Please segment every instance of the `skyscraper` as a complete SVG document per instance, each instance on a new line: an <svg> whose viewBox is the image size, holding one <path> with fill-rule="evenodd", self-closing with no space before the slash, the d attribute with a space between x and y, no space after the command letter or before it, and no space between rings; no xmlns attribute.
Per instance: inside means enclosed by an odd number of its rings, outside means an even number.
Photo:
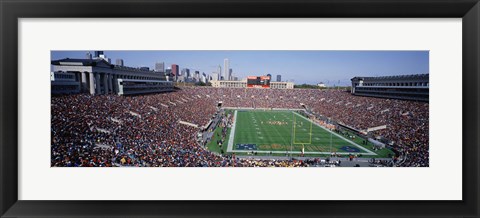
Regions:
<svg viewBox="0 0 480 218"><path fill-rule="evenodd" d="M271 81L271 76L272 78L271 74L267 74L268 78L269 76Z"/></svg>
<svg viewBox="0 0 480 218"><path fill-rule="evenodd" d="M208 81L207 80L207 76L203 71L201 80L203 83L207 83Z"/></svg>
<svg viewBox="0 0 480 218"><path fill-rule="evenodd" d="M116 59L116 65L120 66L124 66L124 62L123 59Z"/></svg>
<svg viewBox="0 0 480 218"><path fill-rule="evenodd" d="M277 82L281 82L281 75L277 75L277 79L276 80Z"/></svg>
<svg viewBox="0 0 480 218"><path fill-rule="evenodd" d="M200 75L199 71L195 71L194 78L195 80L199 81L200 79Z"/></svg>
<svg viewBox="0 0 480 218"><path fill-rule="evenodd" d="M229 69L228 80L233 80L233 70L231 68Z"/></svg>
<svg viewBox="0 0 480 218"><path fill-rule="evenodd" d="M219 80L221 80L222 76L222 72L220 64L217 69L217 72L219 76Z"/></svg>
<svg viewBox="0 0 480 218"><path fill-rule="evenodd" d="M182 68L181 75L184 76L186 77L184 78L189 78L190 76L190 70L188 68L184 68L183 70Z"/></svg>
<svg viewBox="0 0 480 218"><path fill-rule="evenodd" d="M179 65L173 64L171 66L172 71L172 75L175 81L179 74Z"/></svg>
<svg viewBox="0 0 480 218"><path fill-rule="evenodd" d="M92 54L89 52L87 52L86 55L86 59L92 59Z"/></svg>
<svg viewBox="0 0 480 218"><path fill-rule="evenodd" d="M217 81L219 77L218 73L217 72L213 72L211 75L211 80L213 81Z"/></svg>
<svg viewBox="0 0 480 218"><path fill-rule="evenodd" d="M162 73L165 72L165 63L163 62L157 62L155 65L155 71L158 72Z"/></svg>
<svg viewBox="0 0 480 218"><path fill-rule="evenodd" d="M229 65L229 61L226 57L224 60L224 75L223 75L225 80L229 80L229 74L228 76L229 72L229 68L230 70Z"/></svg>

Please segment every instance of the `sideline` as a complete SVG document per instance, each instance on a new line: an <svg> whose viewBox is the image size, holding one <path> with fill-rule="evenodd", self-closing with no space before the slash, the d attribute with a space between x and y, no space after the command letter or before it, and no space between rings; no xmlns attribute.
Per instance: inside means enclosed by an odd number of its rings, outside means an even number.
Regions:
<svg viewBox="0 0 480 218"><path fill-rule="evenodd" d="M235 110L233 120L234 118L234 122L233 122L229 137L227 148L227 152L234 152L233 148L233 144L235 132L237 119L237 110Z"/></svg>

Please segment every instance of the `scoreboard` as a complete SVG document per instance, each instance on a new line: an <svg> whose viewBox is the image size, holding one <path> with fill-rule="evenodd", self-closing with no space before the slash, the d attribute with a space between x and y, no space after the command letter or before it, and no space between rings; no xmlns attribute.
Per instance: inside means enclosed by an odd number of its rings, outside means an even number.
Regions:
<svg viewBox="0 0 480 218"><path fill-rule="evenodd" d="M248 76L247 79L247 87L252 88L270 88L270 77L268 76Z"/></svg>

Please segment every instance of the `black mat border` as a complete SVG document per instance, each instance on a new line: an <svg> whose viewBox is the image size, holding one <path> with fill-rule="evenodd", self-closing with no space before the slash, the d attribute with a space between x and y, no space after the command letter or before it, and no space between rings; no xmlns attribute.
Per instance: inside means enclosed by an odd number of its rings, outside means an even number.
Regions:
<svg viewBox="0 0 480 218"><path fill-rule="evenodd" d="M0 49L1 53L0 64L0 200L0 214L4 217L478 217L479 175L478 123L479 65L479 23L480 7L477 0L308 0L281 0L226 0L222 1L194 0L144 0L140 1L128 0L113 1L73 0L29 0L0 0ZM18 201L18 154L17 150L18 120L18 18L76 18L78 17L101 18L170 17L211 17L215 18L238 17L283 18L329 17L396 18L400 17L413 18L446 18L453 17L462 18L463 52L463 74L447 76L462 76L463 88L463 201L457 201Z"/></svg>

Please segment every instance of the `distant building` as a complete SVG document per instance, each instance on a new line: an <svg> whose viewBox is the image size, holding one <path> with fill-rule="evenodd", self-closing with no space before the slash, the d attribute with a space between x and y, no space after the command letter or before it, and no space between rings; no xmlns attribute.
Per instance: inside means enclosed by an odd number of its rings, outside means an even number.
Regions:
<svg viewBox="0 0 480 218"><path fill-rule="evenodd" d="M195 71L193 78L196 80L194 81L200 81L200 75L199 71Z"/></svg>
<svg viewBox="0 0 480 218"><path fill-rule="evenodd" d="M149 67L140 67L139 69L142 71L150 71Z"/></svg>
<svg viewBox="0 0 480 218"><path fill-rule="evenodd" d="M231 81L220 80L216 81L211 81L212 87L221 88L246 88L247 86L247 84L246 80L242 81Z"/></svg>
<svg viewBox="0 0 480 218"><path fill-rule="evenodd" d="M164 74L164 75L168 76L168 77L171 81L172 75L172 71L170 67L168 68L167 68Z"/></svg>
<svg viewBox="0 0 480 218"><path fill-rule="evenodd" d="M217 68L217 72L219 76L219 80L224 80L221 78L225 78L223 76L223 74L220 64Z"/></svg>
<svg viewBox="0 0 480 218"><path fill-rule="evenodd" d="M203 83L207 83L208 81L207 82L207 77L205 73L202 73L202 77L201 80Z"/></svg>
<svg viewBox="0 0 480 218"><path fill-rule="evenodd" d="M327 86L322 82L321 82L317 84L317 86L323 88Z"/></svg>
<svg viewBox="0 0 480 218"><path fill-rule="evenodd" d="M98 59L102 59L109 63L110 65L111 63L111 59L106 56L103 51L95 51L94 54L95 52L95 57L93 58Z"/></svg>
<svg viewBox="0 0 480 218"><path fill-rule="evenodd" d="M281 82L281 75L277 75L276 80L276 82Z"/></svg>
<svg viewBox="0 0 480 218"><path fill-rule="evenodd" d="M270 88L275 89L293 89L294 87L294 83L292 82L270 82Z"/></svg>
<svg viewBox="0 0 480 218"><path fill-rule="evenodd" d="M92 54L89 52L87 52L86 55L86 59L92 59Z"/></svg>
<svg viewBox="0 0 480 218"><path fill-rule="evenodd" d="M272 77L271 74L267 74L268 78L269 76L271 81Z"/></svg>
<svg viewBox="0 0 480 218"><path fill-rule="evenodd" d="M229 69L228 80L233 80L233 70L231 68Z"/></svg>
<svg viewBox="0 0 480 218"><path fill-rule="evenodd" d="M211 81L212 87L223 88L247 88L247 80L237 81L231 81L220 80L216 81ZM292 82L270 82L270 87L268 88L275 89L293 89L294 87L294 83Z"/></svg>
<svg viewBox="0 0 480 218"><path fill-rule="evenodd" d="M102 51L94 51L94 57L97 58L98 58L102 55L104 55L104 52Z"/></svg>
<svg viewBox="0 0 480 218"><path fill-rule="evenodd" d="M123 59L116 59L116 65L120 66L124 66L124 62Z"/></svg>
<svg viewBox="0 0 480 218"><path fill-rule="evenodd" d="M172 71L171 73L174 79L175 82L179 74L179 65L173 64L171 66Z"/></svg>
<svg viewBox="0 0 480 218"><path fill-rule="evenodd" d="M183 70L182 68L181 75L184 76L186 77L184 78L189 78L190 76L190 70L188 68L184 68Z"/></svg>
<svg viewBox="0 0 480 218"><path fill-rule="evenodd" d="M407 100L424 101L429 102L429 74L418 74L416 75L383 76L379 77L355 77L351 79L352 84L351 93L354 95L374 97L389 98Z"/></svg>
<svg viewBox="0 0 480 218"><path fill-rule="evenodd" d="M224 75L223 75L225 79L225 80L229 80L229 74L228 76L229 72L229 68L230 70L229 65L229 59L225 58L227 59L224 59Z"/></svg>
<svg viewBox="0 0 480 218"><path fill-rule="evenodd" d="M164 73L165 71L165 63L163 62L159 62L155 63L155 71L160 73Z"/></svg>
<svg viewBox="0 0 480 218"><path fill-rule="evenodd" d="M177 78L177 82L186 82L186 79L185 75L179 75Z"/></svg>
<svg viewBox="0 0 480 218"><path fill-rule="evenodd" d="M211 81L215 81L219 80L219 76L218 73L214 72L211 74Z"/></svg>

